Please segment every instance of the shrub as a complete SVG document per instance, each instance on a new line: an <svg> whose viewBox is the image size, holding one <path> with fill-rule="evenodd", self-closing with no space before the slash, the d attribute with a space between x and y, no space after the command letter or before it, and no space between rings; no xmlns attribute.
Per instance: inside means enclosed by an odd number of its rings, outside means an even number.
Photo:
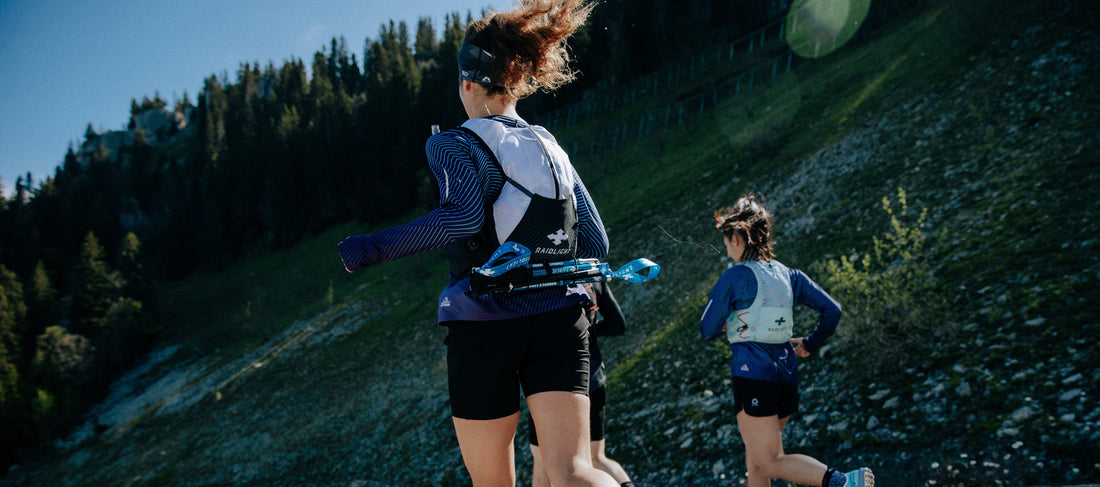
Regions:
<svg viewBox="0 0 1100 487"><path fill-rule="evenodd" d="M935 276L935 261L927 245L929 236L925 233L926 207L916 217L909 212L905 191L899 187L896 204L884 196L883 208L889 218L890 230L881 237L872 237L872 249L861 254L857 253L814 264L815 274L820 276L821 285L842 304L844 313L836 338L847 345L842 348L851 352L845 356L849 367L870 375L885 378L936 355L938 345L954 327L949 325L947 302L943 285Z"/></svg>

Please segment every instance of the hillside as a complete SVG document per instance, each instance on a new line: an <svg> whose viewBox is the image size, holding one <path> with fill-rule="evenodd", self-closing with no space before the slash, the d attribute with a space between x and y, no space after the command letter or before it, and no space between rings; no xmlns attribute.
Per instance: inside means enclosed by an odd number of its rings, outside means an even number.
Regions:
<svg viewBox="0 0 1100 487"><path fill-rule="evenodd" d="M609 369L608 450L644 486L728 485L743 475L743 450L730 408L726 346L699 339L697 320L710 287L729 261L708 248L720 243L709 214L747 190L758 191L775 213L779 259L807 271L840 299L847 313L826 351L801 363L801 409L786 430L787 451L808 453L837 466L872 465L882 485L1045 485L1100 483L1100 426L1097 309L1100 164L1100 46L1096 7L1076 1L1006 7L997 2L926 1L911 14L830 56L802 64L794 71L651 138L576 163L608 225L614 265L642 255L662 264L661 277L647 284L615 286L627 318L627 336L602 342ZM345 224L284 252L254 256L221 273L200 275L164 287L160 297L172 334L146 365L129 373L81 431L38 460L7 473L0 485L318 485L349 486L464 485L467 481L450 422L442 330L434 324L433 310L446 267L438 254L418 256L348 275L338 265L334 246L344 235L371 230ZM516 451L522 485L529 465L522 426ZM896 238L907 228L920 228L920 237ZM992 5L999 22L982 21Z"/></svg>

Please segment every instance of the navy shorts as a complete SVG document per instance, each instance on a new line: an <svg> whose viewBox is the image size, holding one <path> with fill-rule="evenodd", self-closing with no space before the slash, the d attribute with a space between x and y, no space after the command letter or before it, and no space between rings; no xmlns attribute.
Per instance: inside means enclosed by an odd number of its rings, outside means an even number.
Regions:
<svg viewBox="0 0 1100 487"><path fill-rule="evenodd" d="M519 411L520 390L527 396L549 391L565 391L587 395L589 378L588 323L579 305L525 317L481 322L463 321L442 322L449 330L445 342L447 347L448 381L452 415L462 419L485 420L506 417Z"/></svg>
<svg viewBox="0 0 1100 487"><path fill-rule="evenodd" d="M799 395L796 384L785 384L776 382L743 378L734 376L733 383L735 413L743 410L751 417L762 417L777 416L781 419L788 417L798 410Z"/></svg>

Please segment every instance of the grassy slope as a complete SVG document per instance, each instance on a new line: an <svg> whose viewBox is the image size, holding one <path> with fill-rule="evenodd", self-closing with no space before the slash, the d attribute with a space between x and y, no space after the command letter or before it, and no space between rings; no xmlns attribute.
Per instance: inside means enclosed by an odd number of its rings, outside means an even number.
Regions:
<svg viewBox="0 0 1100 487"><path fill-rule="evenodd" d="M844 369L846 354L859 353L858 339L838 331L836 355L805 362L802 423L789 428L788 449L810 453L832 462L874 461L886 477L986 484L1005 474L966 461L984 454L1031 482L1098 481L1100 474L1086 460L1090 454L1062 422L1066 405L1057 403L1064 378L1090 370L1095 355L1080 336L1095 336L1096 236L1096 91L1076 94L1075 119L1061 119L1067 101L1005 81L1029 79L988 58L1036 59L1082 24L1022 34L1042 20L1028 7L998 8L1003 21L996 27L975 20L983 7L944 7L952 2L926 2L916 13L825 59L802 64L795 72L656 137L577 163L610 229L613 265L642 255L663 264L662 277L649 284L615 288L629 319L628 335L604 345L611 372L610 451L645 485L712 485L742 470L739 441L728 410L726 347L700 341L695 323L711 284L726 264L710 246L721 246L708 222L710 211L749 189L761 191L775 207L780 258L792 266L814 269L825 259L871 250L870 238L888 230L879 201L904 186L914 207L930 208L929 232L948 236L935 275L954 289L951 303L968 311L954 316L937 354L908 367L902 377L883 378ZM283 253L251 257L225 272L194 277L165 287L161 300L173 343L185 343L167 365L208 364L203 373L220 384L182 413L158 415L156 405L125 427L97 438L72 454L58 454L9 478L37 485L323 484L404 485L463 483L464 474L447 415L443 334L430 312L446 272L442 258L430 253L349 275L339 267L334 246L344 235L371 230L350 225L332 230ZM1028 403L1045 412L1019 421L1020 436L1002 439L995 434L1005 419ZM902 401L896 409L866 398L885 387ZM864 428L866 418L852 410L876 416L881 434ZM830 391L843 387L854 391L847 400L829 400ZM935 383L946 383L948 397L926 395ZM1033 466L1038 461L1067 468L1053 474ZM1086 378L1085 396L1095 395L1097 377ZM953 396L964 381L975 391L968 397ZM1042 331L1024 324L1038 317L1048 318ZM1035 461L1010 446L1019 438ZM1005 94L1022 97L1020 104L1004 104ZM558 132L563 141L585 126ZM962 84L973 88L965 98L955 93ZM1076 77L1095 76L1095 62ZM1024 366L1036 363L1050 366L1041 373Z"/></svg>
<svg viewBox="0 0 1100 487"><path fill-rule="evenodd" d="M1058 399L1061 393L1074 388L1094 357L1082 335L1096 328L1096 311L1086 304L1096 293L1094 170L1097 155L1095 119L1096 91L1080 81L1060 100L1052 85L1020 87L1044 76L1067 76L1026 65L1059 41L1095 43L1095 36L1035 41L1060 24L1042 24L1028 12L1009 24L972 47L961 32L983 26L972 15L933 4L918 18L834 58L828 66L808 67L762 94L734 102L694 133L688 158L711 157L698 179L680 182L693 194L659 203L654 216L693 227L671 232L681 240L717 240L705 227L708 211L747 189L761 190L776 206L781 258L789 264L815 269L821 258L871 251L870 237L889 230L878 201L904 186L913 206L930 208L929 231L947 237L935 268L955 312L944 325L946 339L932 357L897 357L912 364L898 377L843 369L845 354L876 354L876 350L839 351L837 359L804 363L805 389L855 392L838 401L825 391L804 399L803 411L828 413L810 429L791 428L798 449L843 465L858 461L882 464L887 474L906 474L914 484L930 479L968 483L1070 481L1100 475L1088 459L1096 449L1080 450L1086 437L1069 432L1081 427L1081 407ZM673 269L664 284L685 294L669 312L669 299L631 309L633 324L643 326L642 338L612 359L614 417L628 440L611 451L641 471L668 470L648 478L685 481L684 470L710 475L716 462L726 463L712 472L736 471L742 457L726 452L733 420L708 397L724 395L725 354L713 353L714 361L694 357L710 348L700 344L694 326L703 297L698 280L710 284L721 268L693 265L705 252L680 244L674 253L653 257ZM941 382L953 389L965 382L982 392L930 397L925 392ZM890 387L902 405L900 412L863 398ZM1065 462L1054 468L1005 469L1031 453L1028 464ZM1017 437L1002 436L999 427L1010 418L1026 425ZM1057 329L1037 330L1025 324L1059 315ZM1012 418L1026 406L1049 411L1046 418ZM1025 365L1059 364L1044 381ZM725 168L714 152L739 154L737 166ZM868 417L844 410L875 415L879 431L861 431ZM859 337L846 337L843 328L836 340L860 348ZM966 458L991 457L990 466L972 466ZM646 240L644 223L625 241ZM746 121L747 103L759 119ZM660 323L639 322L639 317L659 317ZM820 379L822 371L847 380ZM806 166L833 164L829 171ZM1073 113L1056 112L1075 103ZM1095 420L1095 409L1083 408Z"/></svg>

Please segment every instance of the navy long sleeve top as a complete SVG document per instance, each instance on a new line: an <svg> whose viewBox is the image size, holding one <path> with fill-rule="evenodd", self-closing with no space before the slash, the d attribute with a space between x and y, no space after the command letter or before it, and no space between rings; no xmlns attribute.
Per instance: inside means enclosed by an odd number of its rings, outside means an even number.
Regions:
<svg viewBox="0 0 1100 487"><path fill-rule="evenodd" d="M757 283L753 270L743 265L736 265L724 271L713 288L701 319L700 328L703 337L708 340L725 335L726 321L731 314L750 307L757 296ZM797 383L797 365L793 347L790 343L772 344L753 342L737 342L731 344L732 357L730 365L733 376L784 383ZM798 269L788 268L794 305L805 305L817 311L819 319L812 333L804 338L804 346L811 352L818 350L835 331L841 315L841 306L811 279Z"/></svg>
<svg viewBox="0 0 1100 487"><path fill-rule="evenodd" d="M488 148L462 131L449 130L430 136L425 147L428 163L439 189L439 199L437 208L407 224L388 228L372 234L350 237L339 244L340 257L349 271L440 248L454 240L471 236L480 230L485 220L483 198L495 199L502 187L505 178L496 165L489 163L493 155ZM469 292L469 278L451 281L439 297L439 321L470 321L500 319L529 315L561 308L568 305L584 303L588 298L582 286L564 286L517 293L498 293L473 297ZM601 220L588 192L576 171L572 169L575 183L572 189L577 207L578 224L577 258L603 258L608 252L608 239ZM493 116L493 120L511 127L524 127L524 121L502 116ZM536 146L530 150L542 150Z"/></svg>

